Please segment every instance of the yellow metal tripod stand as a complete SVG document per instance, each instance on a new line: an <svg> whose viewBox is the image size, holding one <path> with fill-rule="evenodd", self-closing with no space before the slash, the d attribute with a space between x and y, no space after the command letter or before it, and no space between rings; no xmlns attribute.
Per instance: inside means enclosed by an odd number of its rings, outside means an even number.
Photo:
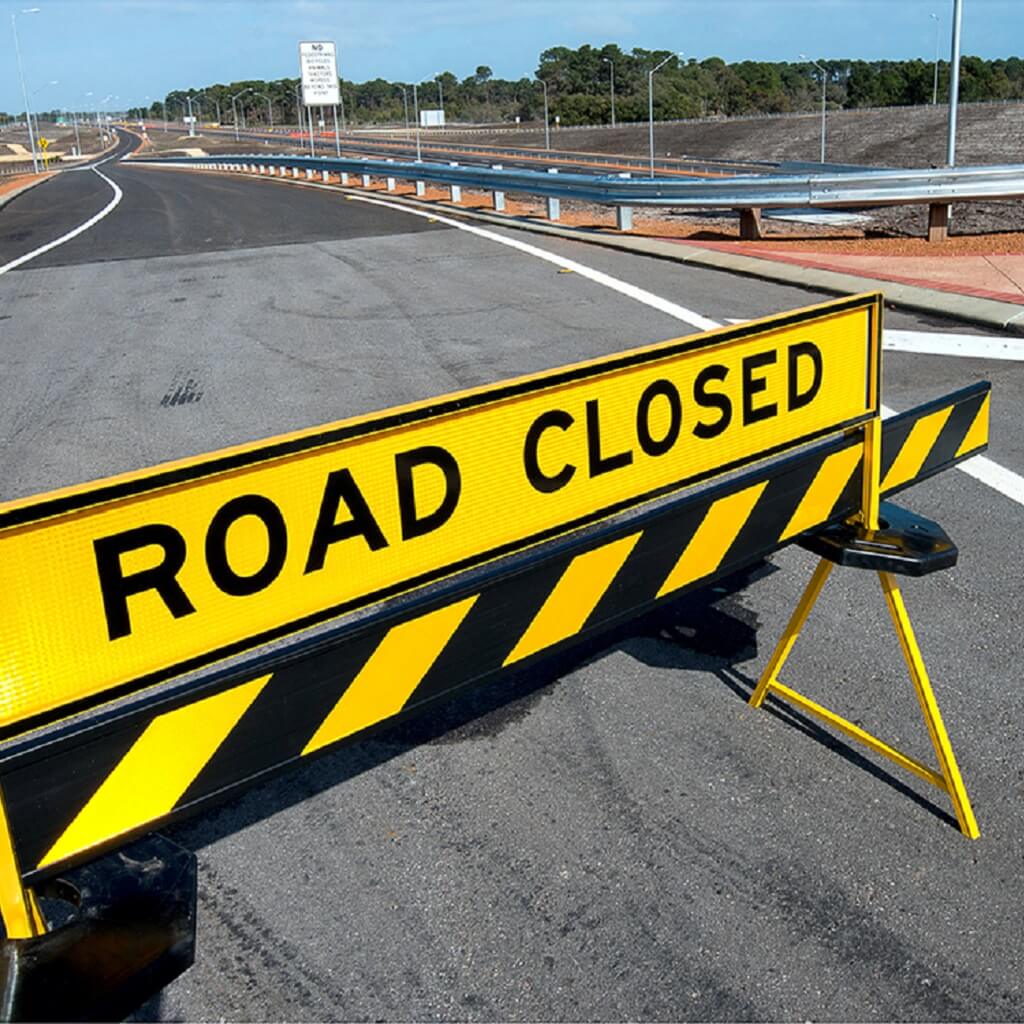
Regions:
<svg viewBox="0 0 1024 1024"><path fill-rule="evenodd" d="M962 834L973 839L981 834L916 640L895 574L921 575L951 566L956 561L957 549L936 524L890 505L881 505L882 529L869 530L848 523L803 541L805 547L822 556L748 703L759 708L770 692L823 721L891 761L939 787L949 795ZM874 569L879 574L882 590L939 764L938 771L900 751L851 722L780 682L778 677L835 564Z"/></svg>

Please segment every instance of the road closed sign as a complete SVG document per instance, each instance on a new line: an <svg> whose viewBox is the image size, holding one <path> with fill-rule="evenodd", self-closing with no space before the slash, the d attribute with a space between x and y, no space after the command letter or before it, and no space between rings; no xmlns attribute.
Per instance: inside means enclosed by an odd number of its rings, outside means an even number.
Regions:
<svg viewBox="0 0 1024 1024"><path fill-rule="evenodd" d="M333 106L339 104L339 81L337 72L335 43L330 41L305 41L299 43L299 53L303 104L307 106Z"/></svg>
<svg viewBox="0 0 1024 1024"><path fill-rule="evenodd" d="M3 637L0 647L0 727L159 681L589 523L651 499L865 421L878 414L880 297L866 295L666 342L23 500L0 505L0 585Z"/></svg>

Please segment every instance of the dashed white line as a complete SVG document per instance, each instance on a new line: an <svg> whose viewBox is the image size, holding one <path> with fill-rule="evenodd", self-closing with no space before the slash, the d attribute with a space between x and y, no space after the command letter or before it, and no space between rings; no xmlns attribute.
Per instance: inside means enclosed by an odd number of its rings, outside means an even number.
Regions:
<svg viewBox="0 0 1024 1024"><path fill-rule="evenodd" d="M116 183L93 166L92 170L112 188L114 195L111 201L98 213L80 225L58 238L0 267L0 276L29 262L37 257L62 245L88 230L111 213L120 204L123 195L122 191Z"/></svg>

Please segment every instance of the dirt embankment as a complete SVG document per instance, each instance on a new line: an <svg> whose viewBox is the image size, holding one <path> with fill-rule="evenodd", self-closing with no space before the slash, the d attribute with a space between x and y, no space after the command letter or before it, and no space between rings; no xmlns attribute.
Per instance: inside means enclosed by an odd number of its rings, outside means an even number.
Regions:
<svg viewBox="0 0 1024 1024"><path fill-rule="evenodd" d="M878 167L941 166L945 164L948 107L940 105L906 109L828 112L826 123L826 156L829 162ZM821 115L812 114L789 117L740 119L684 124L655 124L656 153L661 156L780 161L816 161L820 154ZM1024 103L963 105L958 113L957 164L962 165L1024 163ZM630 125L621 127L559 131L553 134L552 148L640 155L648 153L647 125ZM963 203L955 206L951 231L955 236L1024 231L1024 201ZM927 214L924 206L902 206L871 211L865 234L923 238L927 231ZM483 144L544 147L543 128L533 132L473 134L473 140ZM722 217L710 223L701 218L703 228L728 232L734 222Z"/></svg>

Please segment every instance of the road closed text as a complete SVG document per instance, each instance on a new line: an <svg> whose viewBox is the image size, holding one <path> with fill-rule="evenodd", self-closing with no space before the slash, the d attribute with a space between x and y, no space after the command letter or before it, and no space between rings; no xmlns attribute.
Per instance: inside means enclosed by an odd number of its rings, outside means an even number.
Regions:
<svg viewBox="0 0 1024 1024"><path fill-rule="evenodd" d="M12 683L0 712L1 725L133 680L152 678L211 659L510 550L873 415L878 366L875 297L832 303L788 316L618 354L600 360L201 458L0 508L0 567L8 641L0 650L0 669Z"/></svg>

